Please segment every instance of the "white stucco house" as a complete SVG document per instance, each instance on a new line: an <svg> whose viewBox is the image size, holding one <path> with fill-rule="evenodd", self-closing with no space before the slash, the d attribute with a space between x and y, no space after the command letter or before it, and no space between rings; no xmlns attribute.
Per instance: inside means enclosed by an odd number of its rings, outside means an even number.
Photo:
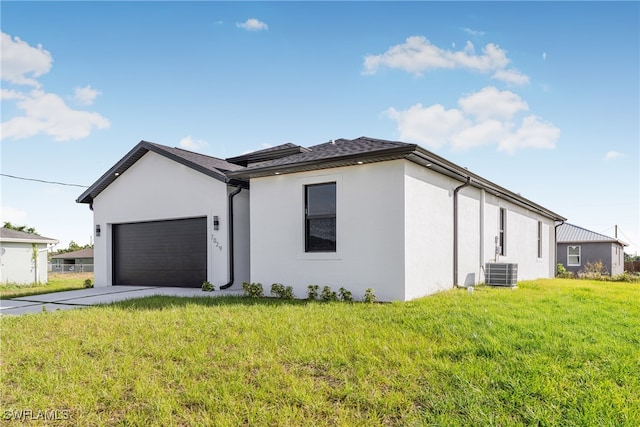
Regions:
<svg viewBox="0 0 640 427"><path fill-rule="evenodd" d="M297 297L305 297L308 284L346 288L359 298L371 287L381 301L408 300L457 286L467 286L484 282L487 262L517 263L518 280L555 276L556 225L566 218L415 145L363 137L351 140L341 139L309 147L286 144L225 160L142 141L79 197L77 202L89 204L94 213L95 286L132 285L200 286L205 279L220 288L240 289L242 282L262 282L267 290L273 282L292 286Z"/></svg>
<svg viewBox="0 0 640 427"><path fill-rule="evenodd" d="M48 266L47 253L49 246L57 244L58 240L45 237L38 235L1 227L0 230L0 283L24 284L39 283L46 283L48 280Z"/></svg>

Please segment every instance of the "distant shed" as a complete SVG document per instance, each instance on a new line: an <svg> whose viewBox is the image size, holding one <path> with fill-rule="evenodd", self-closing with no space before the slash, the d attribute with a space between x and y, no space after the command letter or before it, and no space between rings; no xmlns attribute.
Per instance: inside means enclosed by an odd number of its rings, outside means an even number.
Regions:
<svg viewBox="0 0 640 427"><path fill-rule="evenodd" d="M587 263L602 262L607 273L613 276L624 273L624 248L627 244L615 238L591 231L575 225L565 223L558 227L557 234L557 258L558 262L564 265L567 270L573 273L578 273L583 270Z"/></svg>

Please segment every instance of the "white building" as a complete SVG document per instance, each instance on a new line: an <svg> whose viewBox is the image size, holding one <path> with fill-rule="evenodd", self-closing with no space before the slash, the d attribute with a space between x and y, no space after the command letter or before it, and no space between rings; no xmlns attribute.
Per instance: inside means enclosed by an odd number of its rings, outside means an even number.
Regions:
<svg viewBox="0 0 640 427"><path fill-rule="evenodd" d="M47 253L49 246L57 244L58 240L45 237L38 235L1 227L0 230L0 283L24 284L41 283L46 283L48 280L48 266Z"/></svg>
<svg viewBox="0 0 640 427"><path fill-rule="evenodd" d="M230 284L238 289L243 281L261 282L267 290L273 282L291 286L298 297L305 297L308 284L345 288L360 298L368 287L373 289L380 300L408 300L457 286L469 286L485 281L485 263L496 261L518 264L518 280L555 276L555 223L565 219L553 212L472 173L416 145L361 137L353 140L342 139L307 148L288 144L224 160L144 142L137 146L77 200L93 205L96 230L100 230L95 239L96 285L133 284L157 284L199 286L205 278L217 286ZM189 241L199 241L196 250L180 243L187 235ZM229 219L234 221L233 234L228 227ZM229 249L229 243L234 242L233 258ZM192 264L194 258L200 259L196 269ZM177 220L187 220L182 224L171 224ZM187 279L187 272L199 271Z"/></svg>

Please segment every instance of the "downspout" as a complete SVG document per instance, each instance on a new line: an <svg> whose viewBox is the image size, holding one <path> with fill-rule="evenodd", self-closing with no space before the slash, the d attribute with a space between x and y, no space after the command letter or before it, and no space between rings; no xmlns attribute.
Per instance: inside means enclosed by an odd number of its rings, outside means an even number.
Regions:
<svg viewBox="0 0 640 427"><path fill-rule="evenodd" d="M455 188L453 194L453 250L453 263L454 287L458 287L458 192L463 188L470 185L471 177L467 177L467 181L463 184Z"/></svg>
<svg viewBox="0 0 640 427"><path fill-rule="evenodd" d="M220 288L222 290L227 289L233 285L234 281L234 265L235 267L234 258L234 234L233 229L234 225L233 206L233 198L242 191L242 187L239 185L236 190L229 194L228 199L228 237L229 243L228 247L229 253L229 281L225 285L221 285Z"/></svg>
<svg viewBox="0 0 640 427"><path fill-rule="evenodd" d="M558 245L557 240L557 228L565 223L565 221L561 219L560 223L554 226L554 256L553 273L553 277L556 277L557 271L558 260L557 257L557 249Z"/></svg>

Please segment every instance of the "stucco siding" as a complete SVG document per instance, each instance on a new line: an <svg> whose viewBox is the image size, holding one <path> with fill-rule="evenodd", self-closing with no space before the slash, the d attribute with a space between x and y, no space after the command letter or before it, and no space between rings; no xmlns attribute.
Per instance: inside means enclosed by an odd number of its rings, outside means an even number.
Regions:
<svg viewBox="0 0 640 427"><path fill-rule="evenodd" d="M539 278L552 278L555 272L554 262L555 254L554 221L550 219L503 199L493 196L487 196L487 205L485 209L486 240L485 247L486 253L485 262L494 261L518 264L518 280L531 280ZM496 255L496 238L499 234L499 213L501 208L505 209L507 217L506 236L506 251L504 255ZM542 222L542 256L538 258L538 221Z"/></svg>
<svg viewBox="0 0 640 427"><path fill-rule="evenodd" d="M46 283L48 279L47 258L47 244L36 244L38 252L37 261L37 265L34 264L33 257L33 248L31 243L7 242L2 242L0 245L4 250L0 260L0 283L29 284L37 282Z"/></svg>
<svg viewBox="0 0 640 427"><path fill-rule="evenodd" d="M446 289L453 287L452 271L453 231L452 220L453 207L451 189L454 185L454 181L442 175L410 162L405 162L405 198L404 211L406 227L403 231L405 243L406 299L412 299Z"/></svg>
<svg viewBox="0 0 640 427"><path fill-rule="evenodd" d="M373 288L380 300L404 300L404 194L403 189L404 171L403 160L251 179L251 281L262 283L267 294L273 282L293 287L297 297L305 298L308 284L331 287L336 291L342 286L361 299L366 288ZM306 253L304 243L304 186L326 182L336 182L336 219L337 249L335 253Z"/></svg>
<svg viewBox="0 0 640 427"><path fill-rule="evenodd" d="M227 283L228 277L228 222L227 195L229 191L226 184L150 151L139 160L105 189L94 199L94 225L101 225L101 235L94 238L95 286L112 286L112 224L200 217L206 217L208 234L207 253L207 280L217 286ZM240 239L236 239L236 252L240 267L236 273L237 278L248 277L248 261L241 261L241 254L248 252L248 236L245 232ZM218 216L220 223L219 231L213 229L213 216ZM246 225L247 220L240 215L236 220L239 226ZM242 201L247 195L241 193L239 205L247 205L247 201Z"/></svg>

